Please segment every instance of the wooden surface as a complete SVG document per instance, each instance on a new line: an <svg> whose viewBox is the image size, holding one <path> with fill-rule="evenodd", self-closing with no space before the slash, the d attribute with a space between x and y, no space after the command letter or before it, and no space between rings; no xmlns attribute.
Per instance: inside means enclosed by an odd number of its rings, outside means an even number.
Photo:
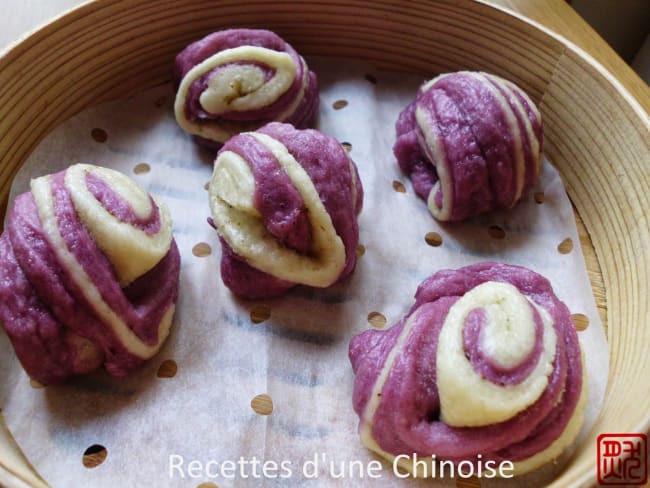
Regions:
<svg viewBox="0 0 650 488"><path fill-rule="evenodd" d="M615 52L570 6L565 0L479 0L520 14L561 35L591 55L615 76L646 110L650 113L650 88ZM18 40L48 20L86 2L88 0L3 0L3 10L10 13L0 17L0 50Z"/></svg>
<svg viewBox="0 0 650 488"><path fill-rule="evenodd" d="M559 40L550 39L520 22L479 6L450 1L429 3L413 0L408 5L418 15L404 16L392 2L378 0L375 15L354 17L356 11L376 8L354 0L346 4L314 1L303 2L328 21L299 22L264 0L264 24L286 31L307 54L357 55L378 63L385 58L408 69L429 71L457 66L491 69L522 84L540 104L547 124L547 152L559 166L572 199L585 224L578 227L597 301L610 324L612 371L609 394L595 432L636 432L649 428L650 382L645 371L650 368L647 294L650 259L647 209L650 205L648 118L650 99L648 88L562 0L493 0L489 2L522 13L580 45L612 73L606 73ZM128 7L138 8L139 16L125 10L123 2L105 1L101 14L115 20L108 25L93 21L94 7L85 8L0 59L0 149L3 192L16 168L45 133L61 121L90 104L164 81L168 57L199 32L229 21L225 12L236 12L240 22L262 22L257 13L245 9L239 2L224 0L216 10L201 0L192 0L193 10L187 12L182 9L190 0L166 3L162 12L153 0L131 0ZM0 45L6 44L58 11L79 4L78 0L3 0L6 14L0 18ZM592 481L596 439L588 439L569 470L557 483L582 485ZM44 44L56 55L58 73L42 54ZM166 28L169 35L152 50L148 42ZM411 59L403 59L398 53L417 51L422 51ZM383 53L376 47L391 38L391 47ZM615 78L639 101L632 103ZM105 62L112 56L122 56L119 63ZM75 82L75 98L69 96L71 82ZM32 93L23 87L28 82L35 86ZM478 28L487 37L467 32ZM102 43L117 47L112 50L102 50ZM70 30L78 43L68 43ZM31 100L34 92L42 96L42 100ZM347 22L346 30L338 24ZM595 245L589 243L590 233Z"/></svg>
<svg viewBox="0 0 650 488"><path fill-rule="evenodd" d="M570 6L565 0L486 0L485 3L499 6L518 13L561 35L589 54L615 76L621 83L637 100L643 107L646 112L650 112L650 88L616 53Z"/></svg>

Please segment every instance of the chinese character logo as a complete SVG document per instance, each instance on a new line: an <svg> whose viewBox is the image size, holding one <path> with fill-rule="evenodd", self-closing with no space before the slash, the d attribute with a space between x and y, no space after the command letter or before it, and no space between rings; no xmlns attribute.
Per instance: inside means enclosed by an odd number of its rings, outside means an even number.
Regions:
<svg viewBox="0 0 650 488"><path fill-rule="evenodd" d="M600 434L597 440L597 459L598 483L602 486L642 486L648 481L648 465L647 436L643 434L624 434Z"/></svg>

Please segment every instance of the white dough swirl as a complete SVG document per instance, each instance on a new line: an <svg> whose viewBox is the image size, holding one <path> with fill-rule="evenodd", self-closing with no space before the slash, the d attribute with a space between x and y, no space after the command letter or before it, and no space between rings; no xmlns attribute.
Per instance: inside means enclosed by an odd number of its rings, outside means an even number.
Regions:
<svg viewBox="0 0 650 488"><path fill-rule="evenodd" d="M521 293L512 284L496 282L486 282L469 291L451 307L440 332L437 361L438 386L441 406L441 419L448 425L460 427L489 425L507 420L534 403L544 391L548 383L548 378L552 371L556 348L556 336L550 316ZM543 345L542 354L535 368L521 383L509 385L497 384L483 377L473 366L466 354L463 337L464 326L470 312L478 308L485 310L486 324L481 335L480 346L493 361L500 364L506 369L516 367L531 353L535 343L535 323L532 306L536 308L543 321Z"/></svg>
<svg viewBox="0 0 650 488"><path fill-rule="evenodd" d="M254 137L274 155L303 199L311 222L312 238L312 252L307 256L280 244L275 237L268 233L253 202L254 182L253 175L244 159L232 151L222 151L216 161L214 172L209 189L212 212L218 231L236 253L245 258L251 266L285 280L316 287L330 286L341 273L345 264L346 255L342 240L338 235L314 185L306 172L282 143L266 134L247 133Z"/></svg>

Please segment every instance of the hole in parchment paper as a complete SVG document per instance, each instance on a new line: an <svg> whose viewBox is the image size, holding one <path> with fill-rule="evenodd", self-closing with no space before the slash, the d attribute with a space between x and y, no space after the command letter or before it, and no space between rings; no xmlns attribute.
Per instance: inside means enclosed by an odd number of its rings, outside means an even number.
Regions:
<svg viewBox="0 0 650 488"><path fill-rule="evenodd" d="M201 242L197 244L192 248L192 253L197 257L205 257L210 255L211 253L211 249L210 245L204 242Z"/></svg>
<svg viewBox="0 0 650 488"><path fill-rule="evenodd" d="M491 238L496 239L504 239L506 235L505 230L499 226L493 225L488 228L488 234Z"/></svg>
<svg viewBox="0 0 650 488"><path fill-rule="evenodd" d="M533 198L534 196L534 201L539 204L540 204L544 203L545 199L545 194L542 192L535 192Z"/></svg>
<svg viewBox="0 0 650 488"><path fill-rule="evenodd" d="M456 488L481 488L481 483L480 478L475 477L467 478L462 478L460 477L456 479Z"/></svg>
<svg viewBox="0 0 650 488"><path fill-rule="evenodd" d="M30 385L34 388L36 389L45 388L46 385L43 384L34 379L30 379Z"/></svg>
<svg viewBox="0 0 650 488"><path fill-rule="evenodd" d="M270 415L273 411L273 403L271 397L267 394L261 394L254 397L251 401L251 407L257 414L262 415Z"/></svg>
<svg viewBox="0 0 650 488"><path fill-rule="evenodd" d="M439 234L435 232L428 232L425 236L425 240L428 245L435 247L437 247L441 245L443 241L442 240L442 236Z"/></svg>
<svg viewBox="0 0 650 488"><path fill-rule="evenodd" d="M356 254L358 258L364 255L366 251L366 249L364 245L360 244L356 247Z"/></svg>
<svg viewBox="0 0 650 488"><path fill-rule="evenodd" d="M168 359L161 363L157 372L157 377L162 378L173 378L176 374L178 369L177 364L174 360Z"/></svg>
<svg viewBox="0 0 650 488"><path fill-rule="evenodd" d="M256 305L251 309L250 314L250 318L252 322L256 324L261 323L267 320L271 317L271 310L268 306L260 305Z"/></svg>
<svg viewBox="0 0 650 488"><path fill-rule="evenodd" d="M580 313L576 313L571 315L572 320L577 331L582 331L587 329L589 325L589 318L585 315Z"/></svg>
<svg viewBox="0 0 650 488"><path fill-rule="evenodd" d="M93 128L91 132L91 136L95 141L99 143L103 143L107 141L108 137L108 136L107 132L103 129L99 128Z"/></svg>
<svg viewBox="0 0 650 488"><path fill-rule="evenodd" d="M332 106L335 110L339 110L347 106L348 105L348 101L344 100L338 100L334 102Z"/></svg>
<svg viewBox="0 0 650 488"><path fill-rule="evenodd" d="M571 238L565 238L557 247L558 252L562 254L569 254L573 249L573 242Z"/></svg>
<svg viewBox="0 0 650 488"><path fill-rule="evenodd" d="M342 142L341 144L348 153L351 152L352 148L352 144L348 142Z"/></svg>
<svg viewBox="0 0 650 488"><path fill-rule="evenodd" d="M143 174L148 173L151 169L149 164L147 163L139 163L133 168L133 172L136 174Z"/></svg>
<svg viewBox="0 0 650 488"><path fill-rule="evenodd" d="M108 454L107 450L104 446L97 444L93 444L85 450L82 460L83 465L87 468L94 468L98 466L103 463L106 459Z"/></svg>
<svg viewBox="0 0 650 488"><path fill-rule="evenodd" d="M379 312L373 311L368 314L367 319L370 324L375 328L381 329L386 326L387 320L385 316Z"/></svg>
<svg viewBox="0 0 650 488"><path fill-rule="evenodd" d="M161 96L154 101L154 105L157 107L161 107L165 104L167 100L167 96L163 96L165 95Z"/></svg>
<svg viewBox="0 0 650 488"><path fill-rule="evenodd" d="M370 74L366 74L365 77L365 79L369 82L373 84L377 84L377 78Z"/></svg>
<svg viewBox="0 0 650 488"><path fill-rule="evenodd" d="M392 184L393 188L396 192L402 193L406 193L406 188L404 184L399 181L395 180L394 180Z"/></svg>
<svg viewBox="0 0 650 488"><path fill-rule="evenodd" d="M206 191L210 189L209 188L210 182L209 181L204 184L204 188Z"/></svg>
<svg viewBox="0 0 650 488"><path fill-rule="evenodd" d="M200 484L195 488L219 488L217 484L213 482L204 482Z"/></svg>

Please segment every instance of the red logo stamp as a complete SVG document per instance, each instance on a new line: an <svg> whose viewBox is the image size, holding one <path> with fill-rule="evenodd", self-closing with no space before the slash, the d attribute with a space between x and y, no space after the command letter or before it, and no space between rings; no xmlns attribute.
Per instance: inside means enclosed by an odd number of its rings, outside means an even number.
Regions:
<svg viewBox="0 0 650 488"><path fill-rule="evenodd" d="M648 461L647 438L646 434L613 433L599 435L597 441L597 463L598 483L602 486L641 486L647 483L648 477Z"/></svg>

